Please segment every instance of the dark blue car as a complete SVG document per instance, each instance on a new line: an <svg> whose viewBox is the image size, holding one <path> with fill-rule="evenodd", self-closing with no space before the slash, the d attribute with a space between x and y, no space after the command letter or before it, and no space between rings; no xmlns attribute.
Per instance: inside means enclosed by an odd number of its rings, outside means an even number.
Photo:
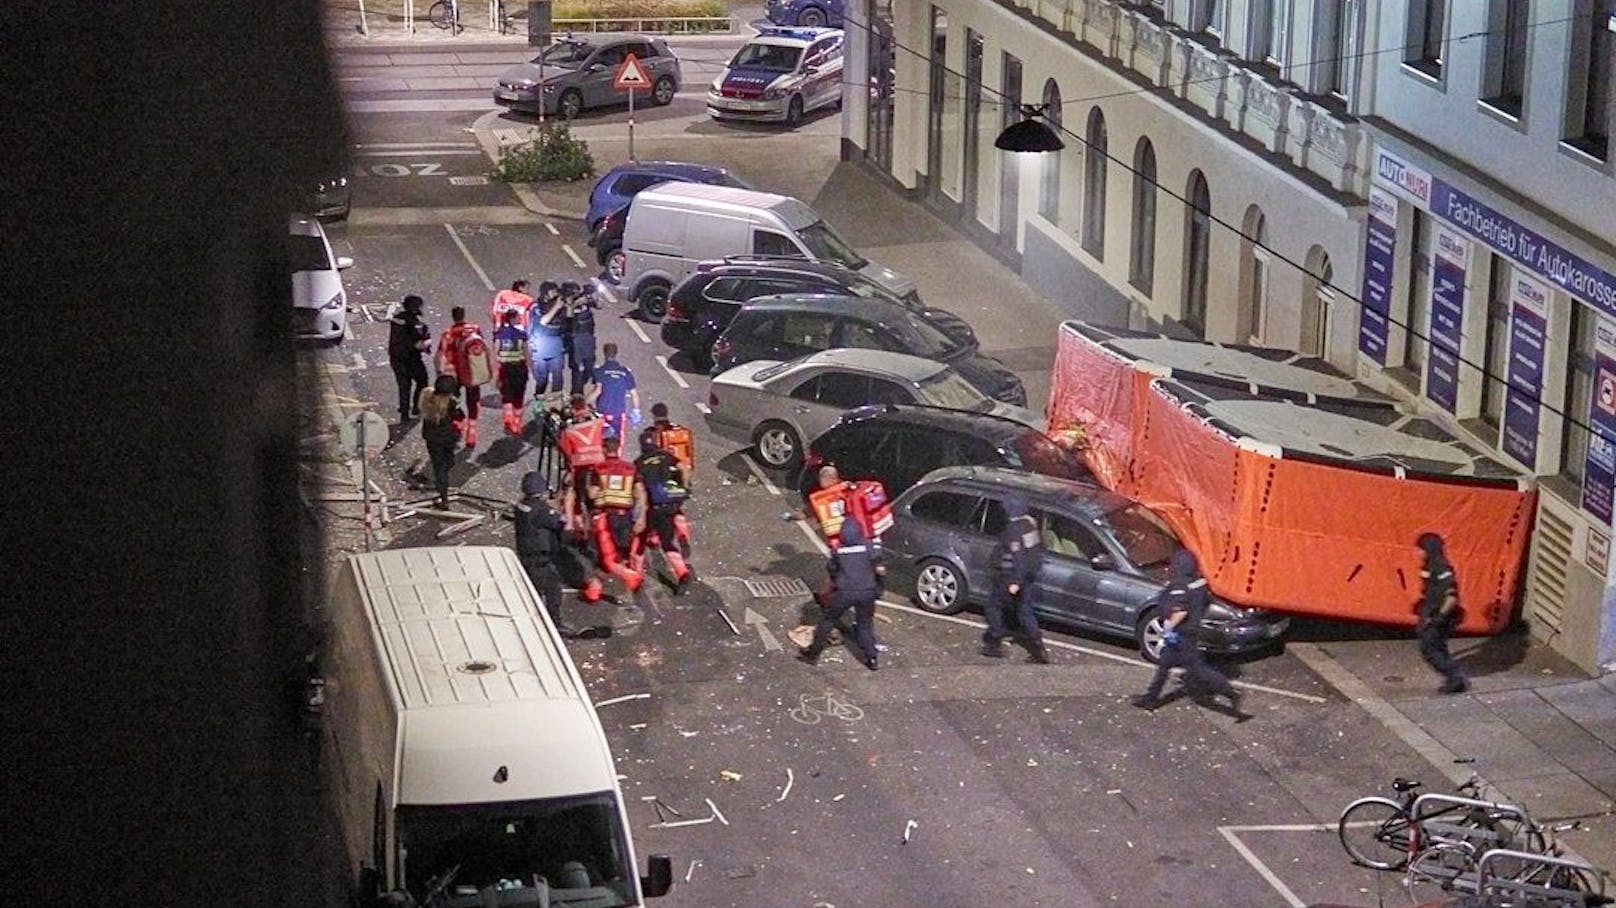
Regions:
<svg viewBox="0 0 1616 908"><path fill-rule="evenodd" d="M613 168L597 181L591 192L586 222L589 232L594 233L606 216L627 207L634 196L644 189L668 181L682 181L747 188L752 188L722 168L686 162L648 161L626 163Z"/></svg>
<svg viewBox="0 0 1616 908"><path fill-rule="evenodd" d="M777 25L800 26L825 26L842 29L843 9L843 0L767 0L766 19Z"/></svg>

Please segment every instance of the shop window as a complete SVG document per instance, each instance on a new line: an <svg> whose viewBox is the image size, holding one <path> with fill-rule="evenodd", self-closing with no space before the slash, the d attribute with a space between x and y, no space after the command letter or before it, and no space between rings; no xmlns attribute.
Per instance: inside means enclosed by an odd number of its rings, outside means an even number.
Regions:
<svg viewBox="0 0 1616 908"><path fill-rule="evenodd" d="M1404 328L1403 366L1411 373L1416 386L1422 381L1427 354L1427 337L1430 303L1430 242L1429 215L1416 208L1413 213L1410 241L1411 266Z"/></svg>
<svg viewBox="0 0 1616 908"><path fill-rule="evenodd" d="M1510 290L1512 270L1502 256L1493 256L1487 301L1488 313L1484 355L1485 376L1482 384L1480 415L1482 422L1496 430L1500 427L1506 393L1510 320Z"/></svg>
<svg viewBox="0 0 1616 908"><path fill-rule="evenodd" d="M1566 389L1563 403L1564 427L1561 455L1561 474L1580 485L1583 479L1589 438L1587 426L1591 399L1595 338L1598 318L1594 310L1577 303L1572 303L1571 340L1566 370Z"/></svg>

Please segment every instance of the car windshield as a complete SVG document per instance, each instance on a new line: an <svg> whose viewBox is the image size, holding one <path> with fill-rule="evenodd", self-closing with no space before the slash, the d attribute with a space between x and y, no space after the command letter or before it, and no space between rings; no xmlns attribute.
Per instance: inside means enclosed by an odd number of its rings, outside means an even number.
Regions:
<svg viewBox="0 0 1616 908"><path fill-rule="evenodd" d="M991 411L994 403L952 369L945 369L918 383L923 402L933 406L981 412Z"/></svg>
<svg viewBox="0 0 1616 908"><path fill-rule="evenodd" d="M332 264L327 254L326 246L318 236L289 235L287 248L290 272L331 270Z"/></svg>
<svg viewBox="0 0 1616 908"><path fill-rule="evenodd" d="M901 314L883 323L897 335L906 352L913 355L945 362L959 351L958 345L944 333L905 309Z"/></svg>
<svg viewBox="0 0 1616 908"><path fill-rule="evenodd" d="M603 792L584 796L498 803L440 806L401 806L398 810L399 859L405 888L419 901L449 872L454 871L439 904L450 908L504 904L531 905L537 877L549 884L549 905L586 904L593 908L613 908L634 904L626 836L614 794Z"/></svg>
<svg viewBox="0 0 1616 908"><path fill-rule="evenodd" d="M823 221L817 221L797 231L798 236L808 248L814 258L834 262L855 271L864 267L869 262L855 251Z"/></svg>
<svg viewBox="0 0 1616 908"><path fill-rule="evenodd" d="M881 300L898 304L912 310L917 309L910 300L895 295L877 283L860 277L851 277L844 281L847 290L853 294L864 298Z"/></svg>
<svg viewBox="0 0 1616 908"><path fill-rule="evenodd" d="M1063 479L1085 481L1090 479L1087 471L1070 452L1056 444L1040 432L1030 429L1013 438L1008 446L1011 454L1018 462L1019 467L1034 472Z"/></svg>
<svg viewBox="0 0 1616 908"><path fill-rule="evenodd" d="M1132 563L1138 568L1149 568L1166 564L1174 551L1181 546L1160 518L1141 505L1130 503L1107 514L1104 518L1111 528L1114 536L1121 545Z"/></svg>
<svg viewBox="0 0 1616 908"><path fill-rule="evenodd" d="M575 66L586 60L595 48L588 43L573 41L556 42L531 61L536 64L567 66Z"/></svg>
<svg viewBox="0 0 1616 908"><path fill-rule="evenodd" d="M780 45L753 43L744 46L736 54L729 64L733 69L742 67L780 72L789 72L795 69L802 54L802 48Z"/></svg>

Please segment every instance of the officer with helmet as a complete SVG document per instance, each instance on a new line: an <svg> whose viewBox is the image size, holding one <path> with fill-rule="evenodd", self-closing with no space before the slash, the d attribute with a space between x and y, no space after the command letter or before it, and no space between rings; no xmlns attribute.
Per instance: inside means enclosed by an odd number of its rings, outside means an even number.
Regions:
<svg viewBox="0 0 1616 908"><path fill-rule="evenodd" d="M560 284L560 295L566 304L568 318L567 327L569 367L571 371L571 394L582 394L596 366L596 331L594 311L600 308L591 288L587 289L572 280Z"/></svg>
<svg viewBox="0 0 1616 908"><path fill-rule="evenodd" d="M514 514L517 554L527 574L538 591L553 622L558 629L563 627L561 611L562 579L555 562L562 549L561 536L564 525L562 517L551 504L551 492L543 475L537 472L527 472L522 481L523 498L516 506Z"/></svg>
<svg viewBox="0 0 1616 908"><path fill-rule="evenodd" d="M843 614L852 609L855 616L855 638L862 655L863 664L872 672L878 669L878 657L873 625L877 599L880 593L880 578L885 572L879 540L867 538L859 520L843 520L839 530L838 544L827 558L827 569L835 586L809 646L800 651L798 659L814 665L829 642L832 631Z"/></svg>

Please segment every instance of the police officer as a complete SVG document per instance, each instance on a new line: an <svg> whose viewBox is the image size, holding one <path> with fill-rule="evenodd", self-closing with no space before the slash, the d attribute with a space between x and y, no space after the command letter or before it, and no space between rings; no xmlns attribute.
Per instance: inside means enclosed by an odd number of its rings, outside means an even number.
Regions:
<svg viewBox="0 0 1616 908"><path fill-rule="evenodd" d="M592 379L596 363L595 317L593 312L600 307L592 292L585 291L577 282L568 281L561 284L560 293L567 306L567 352L571 374L571 394L584 394L585 383Z"/></svg>
<svg viewBox="0 0 1616 908"><path fill-rule="evenodd" d="M885 573L879 541L867 539L858 520L844 520L841 526L838 545L828 558L827 567L834 585L829 602L816 626L812 642L798 654L798 659L811 665L816 664L840 618L851 608L855 616L855 638L863 657L863 663L871 672L878 669L877 645L874 637L873 624L879 588L879 577Z"/></svg>
<svg viewBox="0 0 1616 908"><path fill-rule="evenodd" d="M1013 607L1023 640L1030 653L1031 661L1046 665L1050 661L1037 621L1032 599L1032 586L1042 561L1044 545L1037 521L1030 515L1026 501L1012 497L1005 502L1007 523L1000 533L991 562L993 573L985 615L988 627L983 635L981 653L986 656L999 658L1004 656L1003 640L1006 635L1005 614Z"/></svg>
<svg viewBox="0 0 1616 908"><path fill-rule="evenodd" d="M1225 697L1238 720L1244 721L1252 717L1241 710L1242 696L1224 675L1206 662L1197 645L1199 625L1206 613L1210 600L1210 594L1205 579L1200 576L1195 556L1187 550L1181 549L1174 552L1170 560L1170 582L1159 597L1164 630L1164 640L1155 673L1145 693L1133 701L1134 706L1151 711L1161 705L1160 695L1173 667L1183 668L1185 688L1196 687Z"/></svg>
<svg viewBox="0 0 1616 908"><path fill-rule="evenodd" d="M429 385L428 374L422 357L431 348L431 334L422 317L424 301L421 296L412 294L405 297L400 308L389 321L389 337L388 346L389 362L397 382L400 424L420 414L419 398Z"/></svg>
<svg viewBox="0 0 1616 908"><path fill-rule="evenodd" d="M535 399L544 399L544 410L559 409L564 390L564 380L566 340L566 304L560 295L558 285L550 280L540 283L538 294L528 312L527 321L527 335L529 366L533 378Z"/></svg>
<svg viewBox="0 0 1616 908"><path fill-rule="evenodd" d="M688 563L685 542L688 536L682 508L689 495L684 469L672 452L659 446L655 427L648 427L639 437L641 456L635 461L639 480L645 490L647 506L636 525L636 534L645 552L655 547L660 549L676 580L676 595L683 594L695 575Z"/></svg>
<svg viewBox="0 0 1616 908"><path fill-rule="evenodd" d="M563 519L550 502L550 491L544 477L539 472L528 472L522 479L522 499L515 507L516 547L519 559L533 584L538 591L553 622L559 630L563 628L561 611L562 579L555 562L562 548Z"/></svg>
<svg viewBox="0 0 1616 908"><path fill-rule="evenodd" d="M1444 676L1445 680L1440 689L1442 693L1462 693L1469 688L1468 682L1449 650L1448 641L1460 617L1457 583L1452 567L1446 558L1441 537L1434 533L1424 533L1416 541L1424 556L1421 574L1423 583L1422 596L1418 606L1417 630L1421 655L1432 668Z"/></svg>

